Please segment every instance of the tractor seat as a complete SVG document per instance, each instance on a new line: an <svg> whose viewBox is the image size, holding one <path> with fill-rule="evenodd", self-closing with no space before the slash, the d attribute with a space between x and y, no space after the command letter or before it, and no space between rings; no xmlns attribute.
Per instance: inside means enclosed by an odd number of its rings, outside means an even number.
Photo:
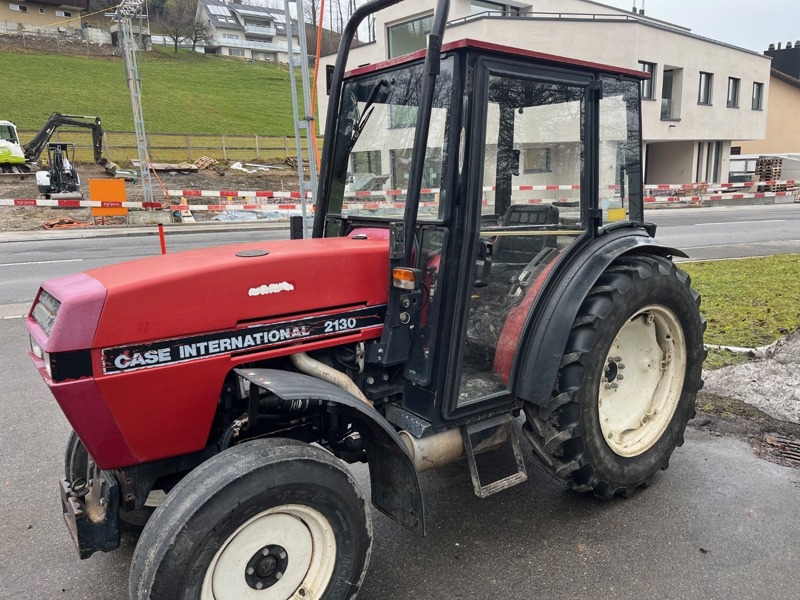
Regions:
<svg viewBox="0 0 800 600"><path fill-rule="evenodd" d="M556 236L532 236L521 235L519 236L499 236L494 244L493 253L493 259L495 263L526 265L545 247L556 247ZM508 209L503 219L502 226L558 225L559 220L559 213L558 208L551 205L512 204Z"/></svg>

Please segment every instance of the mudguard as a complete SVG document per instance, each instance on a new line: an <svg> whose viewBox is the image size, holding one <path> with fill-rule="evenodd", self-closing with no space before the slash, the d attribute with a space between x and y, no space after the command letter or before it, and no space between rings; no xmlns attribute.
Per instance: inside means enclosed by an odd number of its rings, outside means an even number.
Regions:
<svg viewBox="0 0 800 600"><path fill-rule="evenodd" d="M268 390L284 400L319 400L327 404L330 411L335 411L351 420L365 442L370 473L372 503L383 513L417 534L424 536L424 512L421 492L414 463L406 447L393 427L379 412L343 389L331 383L306 375L288 371L255 368L251 369L234 369L237 374L260 388Z"/></svg>
<svg viewBox="0 0 800 600"><path fill-rule="evenodd" d="M545 292L544 305L538 309L538 317L531 319L527 326L520 343L521 352L515 368L516 397L541 406L546 406L551 399L553 386L571 330L571 326L584 299L600 276L616 258L626 254L654 254L662 256L689 257L680 250L660 245L643 229L632 229L629 223L626 227L614 227L591 242L564 271L560 273Z"/></svg>

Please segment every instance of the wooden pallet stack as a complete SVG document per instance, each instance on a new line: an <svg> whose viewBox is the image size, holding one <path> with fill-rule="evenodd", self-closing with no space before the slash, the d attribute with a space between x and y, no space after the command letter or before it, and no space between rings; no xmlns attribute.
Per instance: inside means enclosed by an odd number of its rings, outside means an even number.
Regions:
<svg viewBox="0 0 800 600"><path fill-rule="evenodd" d="M761 156L757 159L754 177L754 181L777 181L781 179L782 167L784 158L778 157ZM785 186L768 185L758 185L758 192L768 192L783 191Z"/></svg>

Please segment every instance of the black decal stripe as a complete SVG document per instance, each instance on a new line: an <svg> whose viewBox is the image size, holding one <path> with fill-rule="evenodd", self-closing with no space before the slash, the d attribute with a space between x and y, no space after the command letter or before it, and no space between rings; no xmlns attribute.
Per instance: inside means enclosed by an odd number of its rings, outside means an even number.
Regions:
<svg viewBox="0 0 800 600"><path fill-rule="evenodd" d="M240 329L119 347L104 349L102 353L104 374L111 374L184 362L233 353L254 352L302 340L316 340L327 337L339 336L382 326L385 318L386 304L349 311L269 324L248 326Z"/></svg>

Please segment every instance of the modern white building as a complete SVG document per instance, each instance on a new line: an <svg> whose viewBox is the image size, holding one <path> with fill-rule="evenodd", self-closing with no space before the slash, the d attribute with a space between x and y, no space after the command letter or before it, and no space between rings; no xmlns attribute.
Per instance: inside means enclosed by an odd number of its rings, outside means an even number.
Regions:
<svg viewBox="0 0 800 600"><path fill-rule="evenodd" d="M195 19L209 24L212 41L204 43L206 53L238 57L246 59L288 63L288 43L284 11L275 10L264 7L234 3L226 3L214 0L199 0ZM294 55L301 54L296 32L292 40ZM292 23L296 31L296 22Z"/></svg>
<svg viewBox="0 0 800 600"><path fill-rule="evenodd" d="M445 42L463 39L475 39L567 57L649 72L653 78L642 85L643 104L642 113L646 183L728 182L731 140L761 139L765 136L770 75L770 57L692 34L690 29L588 0L540 0L493 2L485 0L452 0ZM375 42L362 45L351 50L348 68L382 61L423 48L432 23L435 0L416 0L400 3L377 14ZM335 56L322 57L317 81L320 103L320 116L324 120L327 107L324 65L334 62Z"/></svg>

